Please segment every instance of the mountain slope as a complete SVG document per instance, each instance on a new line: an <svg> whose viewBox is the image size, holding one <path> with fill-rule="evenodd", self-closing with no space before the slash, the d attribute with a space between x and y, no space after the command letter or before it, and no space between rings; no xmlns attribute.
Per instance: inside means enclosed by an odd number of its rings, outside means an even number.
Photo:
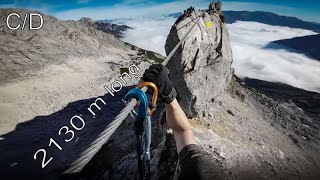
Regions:
<svg viewBox="0 0 320 180"><path fill-rule="evenodd" d="M224 14L226 23L233 23L236 21L251 21L258 22L271 25L281 26L285 26L293 28L299 28L303 29L312 30L316 32L320 32L320 24L318 23L309 22L301 20L295 17L281 16L274 13L268 12L256 11L252 12L248 11L223 11L223 16Z"/></svg>
<svg viewBox="0 0 320 180"><path fill-rule="evenodd" d="M105 128L124 105L122 98L124 94L132 85L137 83L141 74L154 60L161 61L163 57L155 53L150 52L121 41L111 34L97 30L79 21L62 21L42 13L44 20L43 28L35 31L26 30L9 30L6 26L5 20L0 22L0 37L1 41L0 60L0 141L0 179L57 179L63 169L68 167ZM72 141L64 141L70 134L60 131L62 127L70 125L70 118L77 114L85 119L85 128L81 131L75 131ZM128 67L134 63L139 69L135 69L135 78L131 73L131 78L124 77L123 92L115 93L114 97L109 94L105 87L111 88L112 83L119 79L121 73L128 71ZM95 101L96 97L104 97L107 104L94 118L86 109ZM35 11L23 9L0 9L1 19L5 19L9 13L14 12L18 13L22 16L27 13L31 13ZM46 155L45 162L52 157L52 161L44 168L41 168L43 156L42 152L37 154L36 159L34 154L40 149L46 149ZM60 146L62 150L48 145L50 137L54 139ZM33 23L37 23L35 18Z"/></svg>
<svg viewBox="0 0 320 180"><path fill-rule="evenodd" d="M119 26L108 23L98 23L88 18L84 18L78 21L61 21L54 17L38 12L42 15L45 23L41 29L36 31L28 30L10 30L4 21L0 22L1 31L0 32L0 60L0 84L13 81L20 78L26 78L30 76L35 72L52 64L57 64L76 58L101 58L107 56L110 50L114 48L126 50L131 49L139 50L141 48L132 48L132 46L125 43L116 38L114 35L121 36L123 30L127 28L127 26ZM17 9L0 9L0 16L3 20L12 12ZM19 13L23 14L27 12L35 12L23 9L19 9ZM12 26L14 26L20 21L17 19L13 19ZM34 19L35 27L38 23L38 19ZM24 28L27 29L28 25Z"/></svg>
<svg viewBox="0 0 320 180"><path fill-rule="evenodd" d="M124 49L130 48L112 35L96 30L95 30L76 21L62 21L50 16L43 15L44 23L41 29L36 31L28 30L10 30L6 25L5 21L1 21L0 26L1 30L0 35L1 40L0 43L0 56L1 60L0 69L0 84L22 77L24 78L30 76L29 72L41 69L51 64L57 64L75 58L87 57L96 58L106 56L109 49L111 48ZM0 9L0 15L1 19L5 19L11 12L15 11L15 9ZM22 14L30 11L21 9L18 12ZM14 19L12 25L18 24L18 19ZM35 18L34 23L38 23Z"/></svg>
<svg viewBox="0 0 320 180"><path fill-rule="evenodd" d="M132 29L131 27L124 25L119 25L110 23L106 21L100 21L102 20L95 21L89 18L81 18L79 21L95 29L111 34L119 38L123 37L123 34L126 30L131 29Z"/></svg>
<svg viewBox="0 0 320 180"><path fill-rule="evenodd" d="M320 125L320 119L319 115L320 109L320 94L315 92L312 92L293 87L289 85L281 83L269 82L255 79L245 78L243 82L246 86L257 89L258 90L274 99L276 99L284 102L288 102L292 101L294 103L306 113L306 114L314 119L314 122L311 124L316 124Z"/></svg>
<svg viewBox="0 0 320 180"><path fill-rule="evenodd" d="M247 78L242 82L244 87L251 89L251 91L256 92L257 98L262 105L266 107L261 109L269 109L271 110L270 114L275 118L269 118L268 120L272 126L276 127L283 131L299 146L304 147L308 151L311 149L316 151L319 147L320 143L320 134L317 132L320 128L320 93L311 92L296 88L285 84L272 82L268 82L254 79Z"/></svg>
<svg viewBox="0 0 320 180"><path fill-rule="evenodd" d="M319 153L320 141L319 126L313 122L317 122L319 94L305 91L285 85L260 81L243 81L233 76L232 61L232 52L230 48L228 31L218 15L220 12L216 10L193 11L191 7L188 12L180 16L171 29L166 41L166 52L169 53L195 22L196 17L201 17L200 22L187 37L167 65L170 70L170 77L179 95L179 102L186 113L193 128L197 143L211 155L218 168L213 170L227 179L317 179L320 175ZM154 179L172 179L175 175L177 164L177 154L174 144L173 135L164 128L154 121L153 137L151 171ZM105 179L123 179L132 177L137 170L134 151L128 152L120 145L118 153L127 155L119 157L117 162L109 166L104 174ZM122 138L114 138L112 144L119 144L126 139ZM109 145L102 150L115 154ZM104 163L97 158L95 164ZM165 117L160 115L161 122L165 121ZM158 111L163 111L163 107L159 106ZM154 117L157 121L159 117Z"/></svg>
<svg viewBox="0 0 320 180"><path fill-rule="evenodd" d="M289 39L285 39L274 41L267 45L266 48L290 48L287 50L291 50L296 51L300 53L302 53L311 58L320 61L320 53L319 49L320 45L320 34L316 34L318 35L314 35L299 37L297 37ZM283 45L281 46L274 46L272 45L276 44Z"/></svg>

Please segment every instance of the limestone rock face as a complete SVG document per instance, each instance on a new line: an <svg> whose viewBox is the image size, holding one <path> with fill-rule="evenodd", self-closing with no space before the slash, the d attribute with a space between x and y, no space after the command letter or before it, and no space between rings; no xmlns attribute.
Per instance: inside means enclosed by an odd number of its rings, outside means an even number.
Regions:
<svg viewBox="0 0 320 180"><path fill-rule="evenodd" d="M53 64L58 64L74 58L98 58L107 56L110 49L127 49L131 48L111 34L108 34L88 26L93 20L87 19L83 19L80 21L61 21L54 17L46 15L40 12L36 12L24 9L0 9L0 19L3 19L0 23L0 57L1 61L0 66L0 85L20 78L31 76L27 73L31 71L36 71ZM30 30L27 22L25 29L12 30L7 27L6 18L11 12L16 12L22 17L28 13L38 13L42 15L43 19L43 26L38 30ZM9 23L12 27L16 27L22 21L17 18L11 18ZM39 18L32 19L34 27L38 27L40 22Z"/></svg>
<svg viewBox="0 0 320 180"><path fill-rule="evenodd" d="M167 38L165 48L168 55L175 46L196 22L196 18L201 17L198 23L193 29L169 62L167 66L170 70L170 77L174 85L178 92L181 106L189 117L208 114L210 105L218 95L224 92L229 83L233 73L232 62L232 53L230 45L228 32L225 26L221 21L220 16L220 12L209 10L209 14L207 11L193 11L183 14L172 27L170 33Z"/></svg>

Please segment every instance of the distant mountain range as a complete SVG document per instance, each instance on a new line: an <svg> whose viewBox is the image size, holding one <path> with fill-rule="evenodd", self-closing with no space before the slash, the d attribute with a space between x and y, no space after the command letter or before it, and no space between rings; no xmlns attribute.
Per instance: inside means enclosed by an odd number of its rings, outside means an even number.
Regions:
<svg viewBox="0 0 320 180"><path fill-rule="evenodd" d="M251 21L272 25L281 26L285 26L293 28L300 28L310 30L317 32L320 32L320 24L318 23L304 21L299 19L295 17L281 16L271 12L253 11L255 12L243 11L224 11L223 13L225 17L226 23L233 23L237 21Z"/></svg>
<svg viewBox="0 0 320 180"><path fill-rule="evenodd" d="M292 39L286 39L274 41L270 43L266 46L266 48L279 49L284 49L284 48L290 51L297 51L300 53L302 53L309 57L317 60L320 61L320 49L319 51L320 45L320 34L316 34L318 35L312 35L300 37L290 38ZM280 45L282 46L277 46Z"/></svg>
<svg viewBox="0 0 320 180"><path fill-rule="evenodd" d="M303 21L295 17L282 16L271 12L255 11L252 12L248 11L223 11L223 14L225 18L225 22L228 23L234 23L237 21L250 21L262 23L270 25L282 26L286 26L292 28L300 28L314 31L319 33L320 31L320 25L319 23ZM175 18L179 17L182 13L174 13L166 15L169 17L175 17Z"/></svg>
<svg viewBox="0 0 320 180"><path fill-rule="evenodd" d="M167 17L171 17L176 18L180 17L183 13L179 12L175 13L172 13L165 16Z"/></svg>
<svg viewBox="0 0 320 180"><path fill-rule="evenodd" d="M110 23L112 21L105 20L101 20L95 21L89 18L82 17L79 21L89 26L93 27L93 28L104 32L109 33L117 37L117 38L121 38L123 37L123 33L127 30L132 28L126 25L121 25Z"/></svg>
<svg viewBox="0 0 320 180"><path fill-rule="evenodd" d="M96 22L97 26L98 26L97 29L102 31L105 32L110 33L114 35L119 38L123 37L123 32L124 32L129 29L133 29L132 28L126 25L120 25L104 22L105 23L101 22Z"/></svg>

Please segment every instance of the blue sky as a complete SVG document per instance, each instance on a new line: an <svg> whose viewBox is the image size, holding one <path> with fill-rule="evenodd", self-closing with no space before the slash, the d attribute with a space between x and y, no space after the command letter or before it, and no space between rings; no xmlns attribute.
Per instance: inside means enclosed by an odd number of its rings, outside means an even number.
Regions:
<svg viewBox="0 0 320 180"><path fill-rule="evenodd" d="M210 1L204 0L181 0L177 1L165 0L154 0L150 1L142 0L94 0L68 0L64 1L60 0L49 0L45 1L35 0L1 0L0 7L16 7L34 9L56 16L60 19L72 19L77 20L83 16L95 19L105 19L126 18L138 16L154 16L181 11L191 5L195 6L197 8L206 8ZM252 11L257 10L274 12L283 15L295 16L304 20L320 22L320 0L308 0L304 1L298 0L223 0L223 10L247 10Z"/></svg>

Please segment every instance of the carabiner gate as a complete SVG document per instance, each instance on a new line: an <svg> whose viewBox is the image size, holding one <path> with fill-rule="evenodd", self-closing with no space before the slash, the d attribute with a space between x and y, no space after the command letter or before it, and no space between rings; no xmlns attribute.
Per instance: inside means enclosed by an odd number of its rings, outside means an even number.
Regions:
<svg viewBox="0 0 320 180"><path fill-rule="evenodd" d="M140 82L137 86L137 88L141 88L145 86L152 89L153 93L153 95L150 107L148 108L148 112L149 116L152 116L152 114L156 109L156 105L158 94L158 89L156 85L154 83L150 82Z"/></svg>
<svg viewBox="0 0 320 180"><path fill-rule="evenodd" d="M124 99L127 100L134 98L138 101L137 104L139 107L138 115L135 124L135 130L137 141L138 164L139 168L139 179L143 180L150 179L150 158L151 154L150 150L151 140L151 117L156 108L156 104L158 93L158 89L154 83L148 82L142 82L138 84L137 88L131 89L127 94ZM148 99L146 95L140 88L145 86L153 89L153 95L150 108L148 105Z"/></svg>

